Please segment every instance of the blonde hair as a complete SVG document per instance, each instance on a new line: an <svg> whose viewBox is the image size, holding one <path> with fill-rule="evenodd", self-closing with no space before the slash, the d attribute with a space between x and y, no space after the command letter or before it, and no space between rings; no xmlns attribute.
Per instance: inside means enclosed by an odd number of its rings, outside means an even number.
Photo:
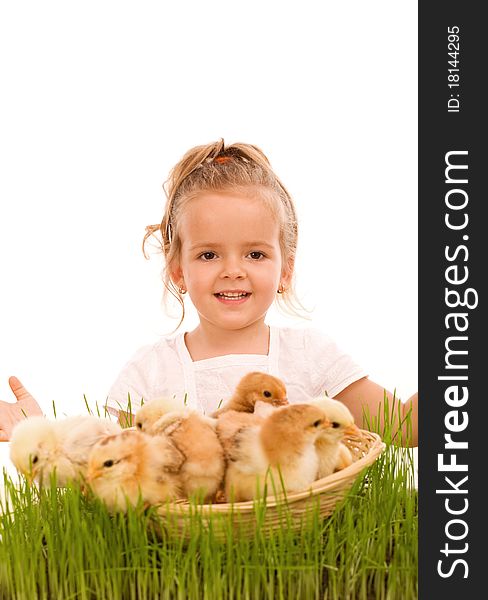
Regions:
<svg viewBox="0 0 488 600"><path fill-rule="evenodd" d="M168 291L179 303L182 310L182 316L175 330L183 323L185 311L183 294L170 278L171 266L180 258L181 242L178 225L180 216L186 204L202 192L221 192L230 191L248 195L253 188L280 221L280 246L283 264L293 271L297 245L298 227L296 213L292 198L272 169L269 160L257 146L241 143L226 145L223 139L213 143L197 146L188 151L170 172L167 180L163 186L167 199L164 215L160 224L147 226L143 242L143 252L146 257L146 243L151 236L156 236L165 259L164 280L166 301ZM278 294L277 305L288 313L303 316L301 312L306 310L297 298L292 279L289 287Z"/></svg>

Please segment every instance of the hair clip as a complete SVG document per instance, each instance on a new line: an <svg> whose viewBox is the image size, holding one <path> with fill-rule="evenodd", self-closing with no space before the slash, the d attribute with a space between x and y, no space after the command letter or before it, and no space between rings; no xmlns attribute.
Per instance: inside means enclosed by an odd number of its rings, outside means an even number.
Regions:
<svg viewBox="0 0 488 600"><path fill-rule="evenodd" d="M171 244L173 240L172 239L173 237L172 232L172 228L171 223L169 220L166 227L166 233L167 239L169 244Z"/></svg>
<svg viewBox="0 0 488 600"><path fill-rule="evenodd" d="M219 155L213 159L213 162L220 164L224 164L232 160L232 157L227 155Z"/></svg>

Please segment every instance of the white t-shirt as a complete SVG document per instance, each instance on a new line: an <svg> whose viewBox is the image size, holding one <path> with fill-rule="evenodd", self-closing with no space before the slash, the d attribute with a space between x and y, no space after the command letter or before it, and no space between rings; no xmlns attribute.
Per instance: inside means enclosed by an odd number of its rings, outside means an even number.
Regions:
<svg viewBox="0 0 488 600"><path fill-rule="evenodd" d="M234 354L193 361L185 344L183 333L170 337L165 337L156 343L142 347L124 367L109 392L107 407L117 410L126 410L129 394L133 414L141 404L141 398L146 402L152 399L175 397L182 400L186 399L186 404L205 414L210 414L223 402L231 397L240 379L249 371L262 371L278 377L285 383L289 402L294 403L304 402L325 392L332 398L353 382L368 375L327 336L314 329L281 328L270 326L269 354L265 355L245 354Z"/></svg>

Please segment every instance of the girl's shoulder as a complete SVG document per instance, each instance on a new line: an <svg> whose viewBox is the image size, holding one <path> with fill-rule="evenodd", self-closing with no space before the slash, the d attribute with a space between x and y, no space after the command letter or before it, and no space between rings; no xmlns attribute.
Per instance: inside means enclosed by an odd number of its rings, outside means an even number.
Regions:
<svg viewBox="0 0 488 600"><path fill-rule="evenodd" d="M329 346L334 343L330 337L322 331L314 327L301 328L285 327L274 327L277 336L281 347L300 350L314 350Z"/></svg>
<svg viewBox="0 0 488 600"><path fill-rule="evenodd" d="M182 334L172 336L165 336L152 343L146 344L138 348L126 363L125 368L136 368L143 366L146 370L149 365L154 366L155 363L162 363L166 364L175 361L179 361L179 352L180 338Z"/></svg>
<svg viewBox="0 0 488 600"><path fill-rule="evenodd" d="M280 327L275 334L277 339L276 347L280 358L280 362L284 363L296 362L305 365L309 368L313 365L316 370L323 371L329 370L333 364L340 360L349 360L349 356L342 349L329 335L314 327L300 328L284 327Z"/></svg>
<svg viewBox="0 0 488 600"><path fill-rule="evenodd" d="M133 407L140 405L141 399L148 399L165 396L169 390L173 389L178 381L182 379L182 369L181 360L178 351L178 336L172 336L162 338L155 342L141 346L123 366L111 388L108 395L108 406L117 410L126 405L128 394L130 395Z"/></svg>
<svg viewBox="0 0 488 600"><path fill-rule="evenodd" d="M279 358L278 362L279 370L290 389L299 382L300 393L315 397L325 392L332 397L336 395L351 383L368 375L356 362L352 357L342 350L329 335L320 330L313 327L299 329L291 328L278 328L277 335L279 342Z"/></svg>

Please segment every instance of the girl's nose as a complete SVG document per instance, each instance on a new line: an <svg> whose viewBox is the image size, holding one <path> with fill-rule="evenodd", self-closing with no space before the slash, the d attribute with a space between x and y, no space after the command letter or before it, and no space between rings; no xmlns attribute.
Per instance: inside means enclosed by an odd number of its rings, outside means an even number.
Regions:
<svg viewBox="0 0 488 600"><path fill-rule="evenodd" d="M240 261L234 260L228 260L224 263L221 275L222 278L241 279L246 277L246 272L243 266Z"/></svg>

